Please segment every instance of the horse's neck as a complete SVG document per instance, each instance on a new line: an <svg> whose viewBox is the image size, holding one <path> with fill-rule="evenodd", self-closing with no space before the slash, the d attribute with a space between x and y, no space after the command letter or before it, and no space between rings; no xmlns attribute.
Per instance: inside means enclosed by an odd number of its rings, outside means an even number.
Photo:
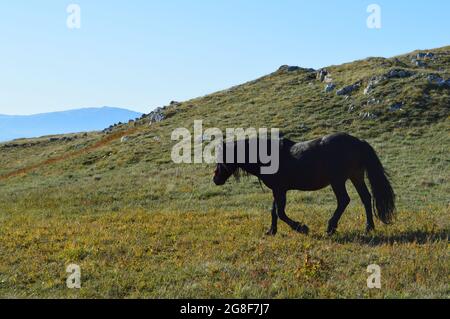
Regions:
<svg viewBox="0 0 450 319"><path fill-rule="evenodd" d="M238 167L243 170L250 174L255 176L260 177L261 173L261 164L257 163L246 163L242 164L238 164Z"/></svg>

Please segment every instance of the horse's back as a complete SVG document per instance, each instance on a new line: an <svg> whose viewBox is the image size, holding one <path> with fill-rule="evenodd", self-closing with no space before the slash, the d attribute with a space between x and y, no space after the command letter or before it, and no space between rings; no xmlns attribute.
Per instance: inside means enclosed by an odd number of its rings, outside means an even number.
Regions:
<svg viewBox="0 0 450 319"><path fill-rule="evenodd" d="M361 140L346 133L336 133L309 141L297 143L291 146L289 153L289 158L285 161L285 165L282 173L293 187L303 190L314 190L322 188L330 184L333 179L340 178L344 178L350 175L355 168L360 166L362 162L361 147Z"/></svg>

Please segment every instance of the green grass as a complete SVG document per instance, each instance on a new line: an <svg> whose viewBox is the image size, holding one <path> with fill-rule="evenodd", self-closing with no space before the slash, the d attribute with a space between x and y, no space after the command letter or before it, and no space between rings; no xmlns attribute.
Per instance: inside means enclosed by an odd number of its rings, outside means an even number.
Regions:
<svg viewBox="0 0 450 319"><path fill-rule="evenodd" d="M177 297L360 298L449 298L450 261L448 257L450 170L449 89L430 86L426 80L427 74L438 73L443 77L450 77L450 47L433 50L438 56L424 70L411 65L411 54L391 59L373 58L328 68L338 88L362 80L362 88L347 98L324 92L324 84L315 80L315 74L304 70L293 72L277 72L237 87L167 108L168 120L150 126L142 119L129 134L130 140L124 144L115 139L103 145L98 141L109 136L98 132L80 135L73 141L49 142L48 138L15 141L16 147L0 146L0 297L51 297L66 298L109 297L120 298L143 297ZM337 234L330 238L324 235L327 221L335 208L335 199L330 189L314 192L290 192L288 198L287 214L312 228L309 236L298 235L281 223L278 237L270 238L263 236L270 223L271 193L261 191L255 178L244 179L239 183L230 180L223 188L212 185L212 165L174 165L170 159L172 130L178 127L192 128L194 120L204 120L204 127L277 127L294 140L305 140L338 131L345 131L367 140L373 145L389 172L398 197L398 217L394 225L386 226L377 223L377 232L365 236L363 208L353 187L347 185L353 202L344 215ZM392 79L376 88L368 97L362 92L370 78L400 67L415 72L414 76L404 79ZM72 263L81 265L83 289L74 291L66 288L66 266ZM366 267L374 262L382 268L382 290L368 290ZM388 107L398 101L404 102L403 111L389 112ZM371 112L378 115L375 120L362 120L360 112ZM381 99L381 104L365 106L370 98ZM116 132L131 130L133 125L121 125ZM46 160L76 154L42 165ZM13 172L19 173L7 178L1 177ZM78 151L97 145L86 152Z"/></svg>

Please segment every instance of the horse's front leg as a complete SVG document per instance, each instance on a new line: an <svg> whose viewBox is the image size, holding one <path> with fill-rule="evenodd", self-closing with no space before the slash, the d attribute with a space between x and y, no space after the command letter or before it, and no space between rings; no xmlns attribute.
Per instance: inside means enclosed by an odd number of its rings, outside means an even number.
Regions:
<svg viewBox="0 0 450 319"><path fill-rule="evenodd" d="M284 222L289 225L292 229L298 232L303 234L307 234L309 233L309 229L307 226L300 223L291 219L287 216L285 212L286 200L286 192L284 191L282 192L274 192L274 197L276 202L277 210L278 217Z"/></svg>
<svg viewBox="0 0 450 319"><path fill-rule="evenodd" d="M272 220L271 228L269 230L265 235L272 236L276 235L277 231L277 224L278 218L276 204L275 200L274 200L271 212Z"/></svg>

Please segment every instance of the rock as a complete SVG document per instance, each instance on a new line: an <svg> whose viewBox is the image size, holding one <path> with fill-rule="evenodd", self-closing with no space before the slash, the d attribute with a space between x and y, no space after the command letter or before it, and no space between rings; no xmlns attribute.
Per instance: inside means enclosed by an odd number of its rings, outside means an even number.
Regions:
<svg viewBox="0 0 450 319"><path fill-rule="evenodd" d="M401 119L397 122L399 127L403 127L407 125L407 123L408 123L406 119Z"/></svg>
<svg viewBox="0 0 450 319"><path fill-rule="evenodd" d="M378 76L375 76L370 79L369 82L364 90L364 94L366 95L373 91L377 86L379 84L382 82L387 80L388 79L387 75L382 75Z"/></svg>
<svg viewBox="0 0 450 319"><path fill-rule="evenodd" d="M310 130L310 129L307 125L303 124L300 124L299 126L299 130L303 132L306 132Z"/></svg>
<svg viewBox="0 0 450 319"><path fill-rule="evenodd" d="M328 93L333 91L336 87L336 85L332 83L328 84L325 87L325 92Z"/></svg>
<svg viewBox="0 0 450 319"><path fill-rule="evenodd" d="M370 106L371 105L376 105L381 104L381 100L373 98L372 98L368 100L366 104L366 105Z"/></svg>
<svg viewBox="0 0 450 319"><path fill-rule="evenodd" d="M409 77L413 75L413 73L409 71L401 69L394 69L390 71L386 74L386 77L390 79L393 78L404 78Z"/></svg>
<svg viewBox="0 0 450 319"><path fill-rule="evenodd" d="M434 53L430 52L428 52L427 54L426 52L425 58L432 59L435 57Z"/></svg>
<svg viewBox="0 0 450 319"><path fill-rule="evenodd" d="M355 91L359 89L361 85L360 83L355 83L355 84L347 86L337 91L336 94L340 96L344 95L348 95Z"/></svg>
<svg viewBox="0 0 450 319"><path fill-rule="evenodd" d="M278 70L279 71L283 71L292 72L297 71L302 69L301 67L297 66L282 65Z"/></svg>
<svg viewBox="0 0 450 319"><path fill-rule="evenodd" d="M450 79L445 80L439 76L435 74L432 74L427 77L428 82L432 85L435 85L441 87L450 87Z"/></svg>
<svg viewBox="0 0 450 319"><path fill-rule="evenodd" d="M425 67L427 65L424 61L418 60L417 60L415 64L417 65L415 66L421 67Z"/></svg>
<svg viewBox="0 0 450 319"><path fill-rule="evenodd" d="M323 82L328 83L332 83L333 81L333 79L330 74L328 74L324 77Z"/></svg>
<svg viewBox="0 0 450 319"><path fill-rule="evenodd" d="M365 113L360 113L360 117L364 120L366 119L371 120L375 119L378 117L374 114L369 112L363 112Z"/></svg>
<svg viewBox="0 0 450 319"><path fill-rule="evenodd" d="M418 53L416 57L418 58L416 59L422 59L426 57L426 53L420 52L422 53Z"/></svg>
<svg viewBox="0 0 450 319"><path fill-rule="evenodd" d="M325 69L321 69L317 71L316 79L320 81L321 82L322 82L326 79L324 78L330 73Z"/></svg>
<svg viewBox="0 0 450 319"><path fill-rule="evenodd" d="M148 117L150 122L150 124L157 123L163 121L166 117L164 113L163 112L163 108L157 108L157 109L150 113L149 113Z"/></svg>
<svg viewBox="0 0 450 319"><path fill-rule="evenodd" d="M403 102L397 102L399 103L395 103L389 107L389 111L392 112L398 111L403 109L402 108L404 104Z"/></svg>
<svg viewBox="0 0 450 319"><path fill-rule="evenodd" d="M375 86L376 87L374 83L370 82L369 82L368 86L364 89L364 95L366 95L370 94L371 90L372 92L374 88L375 90Z"/></svg>
<svg viewBox="0 0 450 319"><path fill-rule="evenodd" d="M153 137L153 140L157 142L160 142L161 140L161 138L157 136Z"/></svg>
<svg viewBox="0 0 450 319"><path fill-rule="evenodd" d="M287 69L288 72L292 72L297 71L301 69L299 66L289 66Z"/></svg>
<svg viewBox="0 0 450 319"><path fill-rule="evenodd" d="M94 179L95 181L99 181L103 178L99 175L95 175L97 176L94 176Z"/></svg>
<svg viewBox="0 0 450 319"><path fill-rule="evenodd" d="M405 78L410 77L415 74L414 73L407 70L401 69L395 69L391 70L387 73L383 75L379 76L372 77L369 81L367 86L364 91L364 94L367 95L372 91L381 83L389 79L400 78Z"/></svg>
<svg viewBox="0 0 450 319"><path fill-rule="evenodd" d="M129 141L129 137L127 136L123 136L121 139L121 143L124 143Z"/></svg>

